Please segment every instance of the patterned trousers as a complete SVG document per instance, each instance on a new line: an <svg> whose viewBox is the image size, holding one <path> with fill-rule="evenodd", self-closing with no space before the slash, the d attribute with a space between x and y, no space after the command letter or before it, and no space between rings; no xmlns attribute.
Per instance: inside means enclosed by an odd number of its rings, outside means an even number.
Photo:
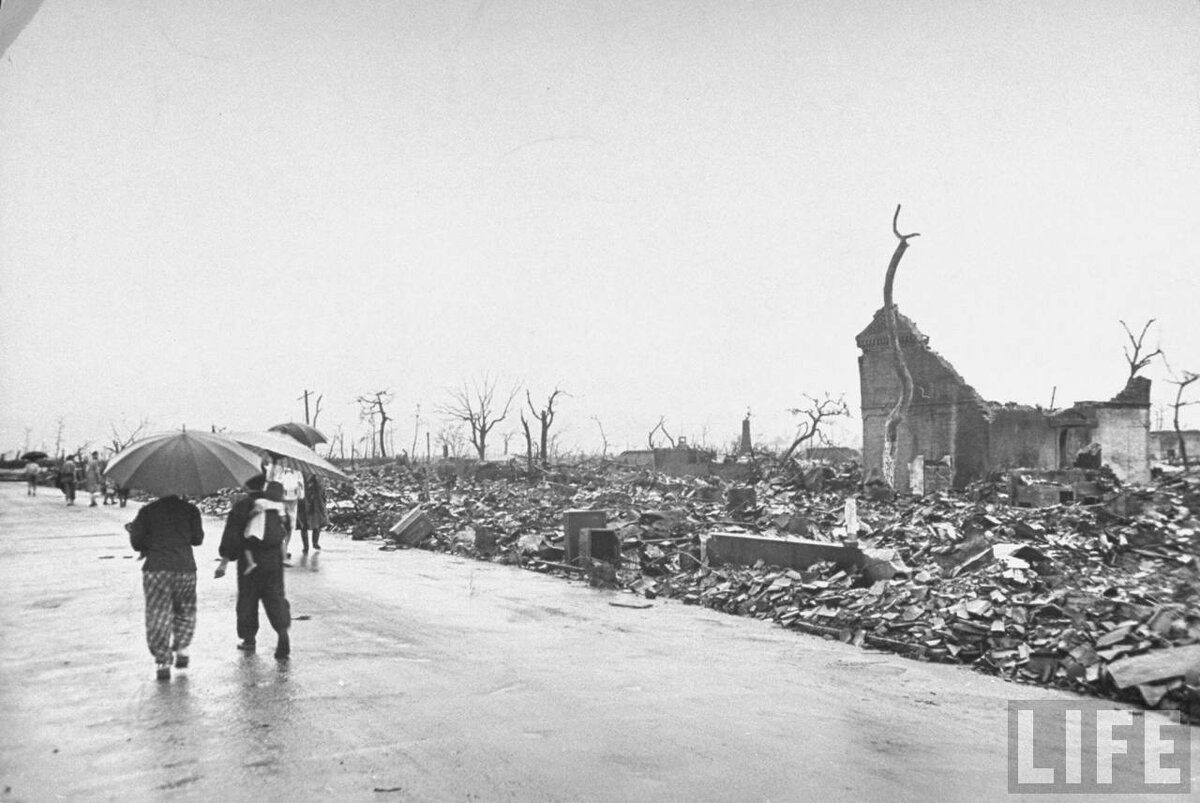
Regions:
<svg viewBox="0 0 1200 803"><path fill-rule="evenodd" d="M143 587L145 599L145 617L147 642L149 650L159 664L171 662L172 651L187 650L195 633L197 608L196 572L146 571L143 575Z"/></svg>

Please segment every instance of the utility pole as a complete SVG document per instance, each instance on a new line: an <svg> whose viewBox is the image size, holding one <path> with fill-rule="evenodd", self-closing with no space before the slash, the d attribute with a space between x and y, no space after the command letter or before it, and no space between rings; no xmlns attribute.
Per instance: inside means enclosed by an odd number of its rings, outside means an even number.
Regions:
<svg viewBox="0 0 1200 803"><path fill-rule="evenodd" d="M298 400L303 399L305 407L305 424L308 425L311 423L309 409L309 398L311 391L305 389L302 396L297 399Z"/></svg>

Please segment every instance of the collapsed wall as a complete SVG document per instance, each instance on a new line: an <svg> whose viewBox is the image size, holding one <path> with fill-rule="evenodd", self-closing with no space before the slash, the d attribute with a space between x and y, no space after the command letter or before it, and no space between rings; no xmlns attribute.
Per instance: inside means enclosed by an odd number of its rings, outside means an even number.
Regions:
<svg viewBox="0 0 1200 803"><path fill-rule="evenodd" d="M895 489L906 493L911 491L910 466L915 457L923 457L926 464L946 464L954 487L961 488L993 471L1014 468L1059 469L1073 467L1083 454L1110 468L1123 481L1143 482L1149 480L1149 379L1133 377L1122 392L1107 402L1082 402L1056 414L1038 407L984 401L947 360L929 347L929 338L897 310L896 317L900 345L913 381L913 401L898 432ZM878 309L869 325L857 336L863 432L863 467L867 477L882 476L886 418L902 392L886 328L884 308Z"/></svg>
<svg viewBox="0 0 1200 803"><path fill-rule="evenodd" d="M928 347L928 339L913 322L897 310L896 317L900 343L913 381L913 400L905 420L898 431L895 487L904 493L910 489L909 466L914 456L923 455L927 462L951 461L953 486L961 487L986 469L986 403L945 359ZM867 328L855 338L862 353L859 358L864 470L868 477L874 472L882 472L882 461L885 444L885 422L901 391L887 332L884 309L880 308Z"/></svg>

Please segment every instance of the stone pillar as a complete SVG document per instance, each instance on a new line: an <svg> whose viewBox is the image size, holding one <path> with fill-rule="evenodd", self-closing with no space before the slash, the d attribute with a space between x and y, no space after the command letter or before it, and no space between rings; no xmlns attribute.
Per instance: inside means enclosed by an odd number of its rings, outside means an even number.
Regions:
<svg viewBox="0 0 1200 803"><path fill-rule="evenodd" d="M752 450L750 430L750 421L749 416L743 419L742 426L741 437L738 450L738 455L750 454Z"/></svg>

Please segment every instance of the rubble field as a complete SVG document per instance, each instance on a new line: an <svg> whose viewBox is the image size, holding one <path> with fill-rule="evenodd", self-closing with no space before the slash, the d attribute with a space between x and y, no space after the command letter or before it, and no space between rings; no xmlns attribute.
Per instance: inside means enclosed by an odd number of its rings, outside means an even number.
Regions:
<svg viewBox="0 0 1200 803"><path fill-rule="evenodd" d="M959 663L1018 682L1031 683L1163 709L1176 709L1200 723L1200 479L1175 476L1145 487L1106 483L1095 503L1011 507L1007 479L922 497L894 497L884 489L863 487L857 467L757 468L745 483L713 477L671 477L645 470L597 462L545 472L525 472L514 466L447 464L416 468L390 465L352 470L355 485L329 489L331 530L382 541L381 550L416 548L452 552L619 589L649 601L661 597L776 622L781 626L928 661ZM802 568L767 565L712 565L704 547L715 532L845 545L861 557L853 563L820 561ZM620 546L609 561L576 556L568 563L563 514L576 510L602 511ZM209 498L210 513L227 506L228 498Z"/></svg>

